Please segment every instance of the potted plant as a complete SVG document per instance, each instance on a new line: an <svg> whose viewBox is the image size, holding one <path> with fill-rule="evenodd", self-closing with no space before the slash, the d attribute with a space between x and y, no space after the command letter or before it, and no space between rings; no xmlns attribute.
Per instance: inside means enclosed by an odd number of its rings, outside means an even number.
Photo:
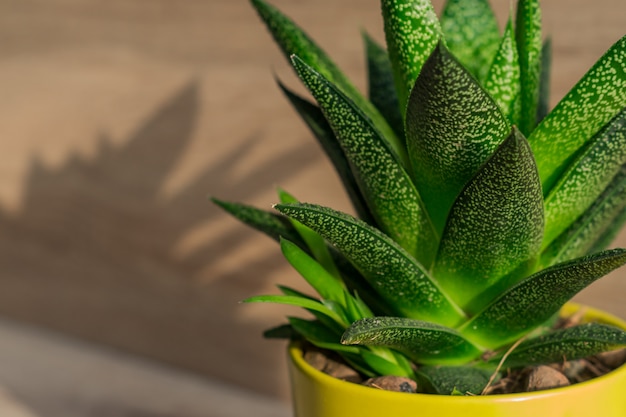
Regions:
<svg viewBox="0 0 626 417"><path fill-rule="evenodd" d="M502 35L487 0L448 0L439 19L428 0L381 0L387 45L384 49L365 34L369 82L368 98L358 91L327 56L296 24L264 0L251 1L317 104L279 86L307 124L334 165L353 204L356 216L300 201L282 189L274 212L216 199L212 200L226 211L279 241L285 258L319 294L314 297L283 286L280 295L255 296L246 301L282 303L302 307L312 314L312 319L291 317L288 324L268 331L267 336L291 336L290 361L296 416L395 415L527 416L534 412L551 416L626 416L626 401L621 391L626 381L626 366L569 387L553 388L583 378L591 356L626 347L626 323L590 308L583 314L567 301L588 285L626 263L626 249L605 250L626 218L626 36L615 43L552 111L547 112L550 45L542 42L539 0L520 0ZM349 378L369 378L368 387L327 375L303 359L307 351L309 357L335 357L355 371ZM544 365L561 376L547 386L528 383ZM411 394L374 389L386 383Z"/></svg>

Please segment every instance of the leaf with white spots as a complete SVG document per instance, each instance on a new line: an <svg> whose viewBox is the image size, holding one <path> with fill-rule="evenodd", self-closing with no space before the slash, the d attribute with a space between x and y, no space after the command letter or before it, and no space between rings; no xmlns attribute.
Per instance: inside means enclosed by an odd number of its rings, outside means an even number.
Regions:
<svg viewBox="0 0 626 417"><path fill-rule="evenodd" d="M467 366L424 366L419 368L416 373L419 379L420 384L425 387L427 393L443 395L464 395L468 394L479 395L490 380L493 370Z"/></svg>
<svg viewBox="0 0 626 417"><path fill-rule="evenodd" d="M611 47L543 120L530 135L529 140L536 158L545 194L549 193L551 189L566 168L566 162L583 147L613 118L626 107L626 35Z"/></svg>
<svg viewBox="0 0 626 417"><path fill-rule="evenodd" d="M505 29L505 32L496 55L490 67L483 84L485 89L494 99L505 116L512 125L517 125L519 122L521 107L521 95L520 72L518 56L512 22L510 19Z"/></svg>
<svg viewBox="0 0 626 417"><path fill-rule="evenodd" d="M450 53L441 42L425 63L412 91L407 109L406 124L407 147L409 152L416 185L436 228L440 232L443 228L448 213L455 199L464 186L474 175L480 166L489 158L510 132L510 127L494 101L458 61Z"/></svg>
<svg viewBox="0 0 626 417"><path fill-rule="evenodd" d="M446 296L420 264L393 240L378 230L347 214L316 205L307 204L281 205L274 206L281 213L306 225L321 235L349 259L381 297L401 315L417 319L434 321L449 326L456 326L465 316Z"/></svg>
<svg viewBox="0 0 626 417"><path fill-rule="evenodd" d="M541 55L541 69L539 91L539 97L536 120L536 124L539 124L549 112L550 98L550 83L552 60L552 44L551 39L548 38L543 44Z"/></svg>
<svg viewBox="0 0 626 417"><path fill-rule="evenodd" d="M626 347L626 331L617 327L596 323L589 323L555 331L523 342L507 356L503 366L514 368L561 362L565 359L571 361L588 357L604 352ZM491 362L495 363L500 360L500 356L495 356Z"/></svg>
<svg viewBox="0 0 626 417"><path fill-rule="evenodd" d="M408 100L409 94L424 63L441 37L441 30L439 22L430 0L381 0L385 34L390 58L394 73L394 78L400 106L403 116Z"/></svg>
<svg viewBox="0 0 626 417"><path fill-rule="evenodd" d="M408 162L403 142L397 137L389 125L372 104L365 98L321 48L297 25L275 7L270 5L263 0L251 0L252 4L278 44L286 58L290 59L292 55L298 55L301 59L339 87L341 91L353 100L373 122L389 144L400 157L402 161Z"/></svg>
<svg viewBox="0 0 626 417"><path fill-rule="evenodd" d="M395 349L403 353L416 362L421 364L454 365L464 364L478 357L482 352L455 330L439 325L423 321L397 317L374 317L360 320L352 324L344 333L341 340L342 344L355 344L369 346L381 346Z"/></svg>
<svg viewBox="0 0 626 417"><path fill-rule="evenodd" d="M468 340L485 347L495 349L514 341L546 322L570 299L593 282L626 263L626 249L616 249L580 258L545 269L525 279L502 294L483 310L463 325L459 330Z"/></svg>
<svg viewBox="0 0 626 417"><path fill-rule="evenodd" d="M447 47L468 70L479 80L484 80L500 43L500 37L497 20L492 8L487 0L448 0L444 7L440 21Z"/></svg>
<svg viewBox="0 0 626 417"><path fill-rule="evenodd" d="M539 100L541 73L541 53L542 49L541 14L539 0L519 0L517 4L516 23L515 27L520 69L521 95L521 111L519 128L524 135L528 136L532 131L536 123Z"/></svg>
<svg viewBox="0 0 626 417"><path fill-rule="evenodd" d="M514 127L512 133L465 187L453 205L442 236L433 274L446 293L467 312L474 313L481 309L493 295L490 290L498 288L499 281L510 283L522 276L532 268L539 253L543 231L543 202L540 183L532 153L526 139Z"/></svg>
<svg viewBox="0 0 626 417"><path fill-rule="evenodd" d="M601 194L626 162L626 107L609 122L592 140L581 155L574 161L564 173L545 199L545 205L546 227L544 237L544 247L560 234L582 214Z"/></svg>
<svg viewBox="0 0 626 417"><path fill-rule="evenodd" d="M602 250L610 243L621 228L622 223L620 217L626 207L626 167L622 166L620 171L597 199L582 215L554 240L543 252L541 256L541 262L542 266L548 266Z"/></svg>
<svg viewBox="0 0 626 417"><path fill-rule="evenodd" d="M364 198L379 227L427 267L432 263L438 240L420 197L409 176L398 161L396 156L367 116L361 112L359 108L331 83L295 56L293 62L299 76L315 98L340 143Z"/></svg>

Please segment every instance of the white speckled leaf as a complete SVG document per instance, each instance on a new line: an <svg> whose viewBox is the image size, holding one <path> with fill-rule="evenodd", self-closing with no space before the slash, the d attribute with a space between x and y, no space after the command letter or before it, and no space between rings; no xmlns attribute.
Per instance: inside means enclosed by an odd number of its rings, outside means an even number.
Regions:
<svg viewBox="0 0 626 417"><path fill-rule="evenodd" d="M551 265L605 249L612 239L621 228L619 218L626 206L626 167L623 166L620 171L612 180L597 200L573 223L550 244L543 252L541 256L541 264L546 267Z"/></svg>
<svg viewBox="0 0 626 417"><path fill-rule="evenodd" d="M482 311L462 326L459 330L468 340L491 349L496 349L513 341L547 321L568 301L576 294L598 279L626 263L626 249L614 249L556 265L532 275L505 292Z"/></svg>
<svg viewBox="0 0 626 417"><path fill-rule="evenodd" d="M396 317L374 317L360 320L352 324L344 333L341 340L342 344L356 344L368 346L381 346L395 349L404 353L416 362L422 364L455 365L464 364L478 357L482 352L465 339L461 334L450 328L422 321Z"/></svg>
<svg viewBox="0 0 626 417"><path fill-rule="evenodd" d="M517 48L512 23L510 19L506 27L503 37L494 59L490 67L483 84L486 90L493 98L505 116L512 125L518 125L520 120L521 102L521 96L520 71Z"/></svg>
<svg viewBox="0 0 626 417"><path fill-rule="evenodd" d="M521 114L519 128L526 137L530 134L535 126L536 122L540 88L542 39L541 28L541 13L539 0L519 0L517 5L516 22L516 36L520 68L521 96Z"/></svg>
<svg viewBox="0 0 626 417"><path fill-rule="evenodd" d="M484 80L500 43L500 35L497 20L492 8L487 0L447 0L441 18L441 25L447 47L472 74L479 80Z"/></svg>
<svg viewBox="0 0 626 417"><path fill-rule="evenodd" d="M433 321L450 326L456 326L463 318L463 314L447 297L433 281L425 269L403 249L391 239L378 230L347 214L323 207L309 204L299 204L295 205L276 205L276 209L288 217L296 219L319 233L348 258L386 302L404 316L419 319Z"/></svg>
<svg viewBox="0 0 626 417"><path fill-rule="evenodd" d="M441 30L439 22L430 0L382 0L381 3L387 44L390 58L394 72L394 78L400 106L403 115L410 92L422 66L441 37Z"/></svg>
<svg viewBox="0 0 626 417"><path fill-rule="evenodd" d="M560 363L565 357L569 361L585 358L604 352L626 347L626 331L617 327L596 323L589 323L555 331L529 340L522 343L511 352L504 362L504 367L522 367L553 363ZM496 356L492 362L501 359Z"/></svg>
<svg viewBox="0 0 626 417"><path fill-rule="evenodd" d="M626 106L626 35L612 46L577 84L543 120L529 138L537 162L545 194L549 192L564 169L563 164L588 142L595 134Z"/></svg>
<svg viewBox="0 0 626 417"><path fill-rule="evenodd" d="M347 96L351 98L373 122L378 130L383 134L385 139L404 162L408 165L404 144L396 135L373 105L365 98L321 48L299 27L290 19L274 7L261 0L252 0L253 5L271 33L284 54L289 60L292 55L297 55L304 61L339 87Z"/></svg>
<svg viewBox="0 0 626 417"><path fill-rule="evenodd" d="M544 246L546 246L580 216L599 196L612 180L626 160L626 107L597 134L585 150L570 166L564 173L545 200L546 227L544 237Z"/></svg>
<svg viewBox="0 0 626 417"><path fill-rule="evenodd" d="M432 273L444 290L466 311L473 313L482 308L489 299L482 299L481 294L509 274L515 272L515 277L507 276L507 281L513 280L532 266L539 252L543 230L543 202L540 184L531 150L525 138L514 128L512 133L463 190L453 205L441 240L438 254Z"/></svg>
<svg viewBox="0 0 626 417"><path fill-rule="evenodd" d="M412 91L407 109L406 124L407 145L414 174L414 181L437 230L442 231L450 207L463 187L473 176L481 165L487 160L510 132L510 127L494 101L448 51L443 44L439 44L425 63Z"/></svg>
<svg viewBox="0 0 626 417"><path fill-rule="evenodd" d="M292 60L300 77L317 101L335 133L352 168L355 178L373 216L380 228L427 267L431 266L438 240L419 195L410 178L386 143L367 117L362 113L358 107L329 82L296 57Z"/></svg>

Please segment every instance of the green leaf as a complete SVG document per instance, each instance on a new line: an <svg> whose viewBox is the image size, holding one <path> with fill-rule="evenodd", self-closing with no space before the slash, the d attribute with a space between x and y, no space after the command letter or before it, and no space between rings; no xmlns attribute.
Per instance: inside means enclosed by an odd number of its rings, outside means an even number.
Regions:
<svg viewBox="0 0 626 417"><path fill-rule="evenodd" d="M479 80L484 80L490 65L498 49L500 38L497 20L492 8L487 0L448 0L444 7L441 19L441 25L447 47L467 69Z"/></svg>
<svg viewBox="0 0 626 417"><path fill-rule="evenodd" d="M449 210L456 197L464 186L510 132L510 127L494 101L448 51L443 44L439 44L425 63L412 91L408 102L406 121L407 144L414 174L414 179L419 192L438 231L442 230Z"/></svg>
<svg viewBox="0 0 626 417"><path fill-rule="evenodd" d="M291 59L291 55L296 55L334 84L353 101L354 101L373 122L376 127L389 142L390 146L406 161L406 154L403 143L396 136L385 120L370 102L365 98L321 48L299 27L290 19L274 7L261 0L250 0L271 33L287 59Z"/></svg>
<svg viewBox="0 0 626 417"><path fill-rule="evenodd" d="M521 107L521 98L520 70L517 50L512 22L509 19L503 37L494 59L492 62L483 84L486 90L493 98L503 113L511 124L515 125L519 124Z"/></svg>
<svg viewBox="0 0 626 417"><path fill-rule="evenodd" d="M570 166L563 174L558 183L554 186L545 200L546 228L544 238L544 247L548 244L580 216L599 196L602 192L607 187L626 161L626 107L610 121L594 138L585 150Z"/></svg>
<svg viewBox="0 0 626 417"><path fill-rule="evenodd" d="M304 242L289 220L285 217L268 211L259 209L248 205L220 200L216 198L211 198L212 202L242 222L253 228L262 232L278 242L281 236L282 236L304 247Z"/></svg>
<svg viewBox="0 0 626 417"><path fill-rule="evenodd" d="M369 99L387 121L399 138L404 138L404 124L402 115L394 82L393 71L387 51L380 45L364 32L363 37L366 49L368 77L368 93Z"/></svg>
<svg viewBox="0 0 626 417"><path fill-rule="evenodd" d="M345 306L344 299L344 287L342 282L334 275L328 272L322 265L293 243L285 239L281 239L281 249L283 254L287 260L324 299L333 300L340 303Z"/></svg>
<svg viewBox="0 0 626 417"><path fill-rule="evenodd" d="M617 327L596 323L589 323L564 329L557 330L547 334L525 341L510 353L503 365L511 368L553 363L565 360L576 360L619 348L626 347L626 331ZM499 361L499 357L495 357L492 361Z"/></svg>
<svg viewBox="0 0 626 417"><path fill-rule="evenodd" d="M351 166L360 189L381 229L426 265L430 265L434 256L437 238L418 194L409 176L398 161L394 153L388 146L366 115L333 85L295 56L294 65L300 77L316 99L335 133Z"/></svg>
<svg viewBox="0 0 626 417"><path fill-rule="evenodd" d="M342 344L358 344L368 346L382 346L395 349L404 353L414 361L421 364L455 365L467 363L480 355L481 351L474 346L455 330L428 322L397 317L373 317L354 322L344 333L341 340Z"/></svg>
<svg viewBox="0 0 626 417"><path fill-rule="evenodd" d="M613 218L603 233L596 239L591 248L587 253L594 253L605 249L609 247L615 239L619 233L626 222L626 203L621 211L616 214Z"/></svg>
<svg viewBox="0 0 626 417"><path fill-rule="evenodd" d="M626 165L621 170L613 179L598 199L587 210L544 250L541 256L541 264L546 267L551 265L605 249L615 235L621 228L621 223L618 219L626 206Z"/></svg>
<svg viewBox="0 0 626 417"><path fill-rule="evenodd" d="M320 263L321 267L331 275L335 277L335 282L340 282L341 278L341 275L335 264L327 245L323 238L318 234L309 228L292 219L292 223L310 250L314 258ZM299 201L292 195L279 188L278 192L280 201L283 203L295 203Z"/></svg>
<svg viewBox="0 0 626 417"><path fill-rule="evenodd" d="M466 338L476 344L495 349L517 339L547 321L568 301L576 294L598 279L626 263L626 249L614 249L556 265L532 275L506 291L483 310L458 329Z"/></svg>
<svg viewBox="0 0 626 417"><path fill-rule="evenodd" d="M511 134L482 167L461 193L452 207L442 238L433 271L433 275L447 294L466 311L475 313L491 300L481 293L495 286L497 282L505 277L509 283L532 267L539 252L543 231L543 202L540 183L531 150L525 138L514 128Z"/></svg>
<svg viewBox="0 0 626 417"><path fill-rule="evenodd" d="M312 132L334 167L359 217L373 226L375 222L359 189L349 164L341 147L332 129L328 123L319 107L313 104L292 92L278 81L279 86L288 99Z"/></svg>
<svg viewBox="0 0 626 417"><path fill-rule="evenodd" d="M401 111L403 115L407 104L408 98L417 77L421 70L422 66L441 37L441 29L435 12L430 0L381 0L382 11L387 44L390 58L394 73L394 78Z"/></svg>
<svg viewBox="0 0 626 417"><path fill-rule="evenodd" d="M378 375L389 375L407 377L411 378L414 374L410 366L403 366L400 364L396 363L369 351L363 349L361 355L368 366L375 370Z"/></svg>
<svg viewBox="0 0 626 417"><path fill-rule="evenodd" d="M426 388L429 393L444 395L450 395L455 392L465 394L480 395L485 386L488 384L492 372L487 370L477 368L462 366L427 366L419 368L417 374L421 383Z"/></svg>
<svg viewBox="0 0 626 417"><path fill-rule="evenodd" d="M516 23L516 36L520 68L521 96L521 115L519 128L526 137L532 132L536 122L540 88L542 39L541 28L541 13L539 0L519 0L517 4Z"/></svg>
<svg viewBox="0 0 626 417"><path fill-rule="evenodd" d="M592 139L596 133L626 106L626 35L613 45L594 65L587 73L542 121L530 135L529 140L535 153L545 195L547 195L566 167L565 163Z"/></svg>
<svg viewBox="0 0 626 417"><path fill-rule="evenodd" d="M326 343L333 343L341 347L346 347L340 344L340 340L341 334L329 328L321 322L317 320L309 320L293 317L289 317L289 323L294 330L311 343L321 342ZM359 352L353 349L352 353L357 353Z"/></svg>
<svg viewBox="0 0 626 417"><path fill-rule="evenodd" d="M552 44L551 39L548 38L543 44L541 55L541 69L539 89L539 99L537 111L536 124L539 124L549 112L550 98L550 81L552 61Z"/></svg>
<svg viewBox="0 0 626 417"><path fill-rule="evenodd" d="M337 323L343 326L347 327L348 324L338 315L336 313L320 302L300 296L290 295L263 295L251 297L243 301L245 303L255 303L260 302L282 304L296 306L321 313L331 318Z"/></svg>
<svg viewBox="0 0 626 417"><path fill-rule="evenodd" d="M441 291L422 266L394 241L376 229L349 215L327 208L309 204L298 204L296 205L280 205L274 206L278 211L305 224L320 234L348 258L383 299L401 315L413 318L434 321L453 327L463 320L464 315Z"/></svg>

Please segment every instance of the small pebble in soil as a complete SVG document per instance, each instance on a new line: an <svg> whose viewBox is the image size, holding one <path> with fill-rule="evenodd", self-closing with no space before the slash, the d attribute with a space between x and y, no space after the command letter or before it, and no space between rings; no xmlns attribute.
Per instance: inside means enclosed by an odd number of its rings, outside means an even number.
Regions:
<svg viewBox="0 0 626 417"><path fill-rule="evenodd" d="M623 365L626 361L626 349L621 349L617 350L611 351L601 353L595 356L602 364L611 369L615 369Z"/></svg>
<svg viewBox="0 0 626 417"><path fill-rule="evenodd" d="M548 366L539 366L533 368L527 376L525 391L535 391L542 390L570 385L568 378L564 374L553 368Z"/></svg>
<svg viewBox="0 0 626 417"><path fill-rule="evenodd" d="M393 376L382 376L380 377L370 378L363 383L363 385L390 391L413 393L417 393L417 386L416 382L410 379L405 377Z"/></svg>
<svg viewBox="0 0 626 417"><path fill-rule="evenodd" d="M309 349L304 353L304 360L316 369L336 378L355 383L362 383L362 378L358 372L345 364L329 357L319 350Z"/></svg>

